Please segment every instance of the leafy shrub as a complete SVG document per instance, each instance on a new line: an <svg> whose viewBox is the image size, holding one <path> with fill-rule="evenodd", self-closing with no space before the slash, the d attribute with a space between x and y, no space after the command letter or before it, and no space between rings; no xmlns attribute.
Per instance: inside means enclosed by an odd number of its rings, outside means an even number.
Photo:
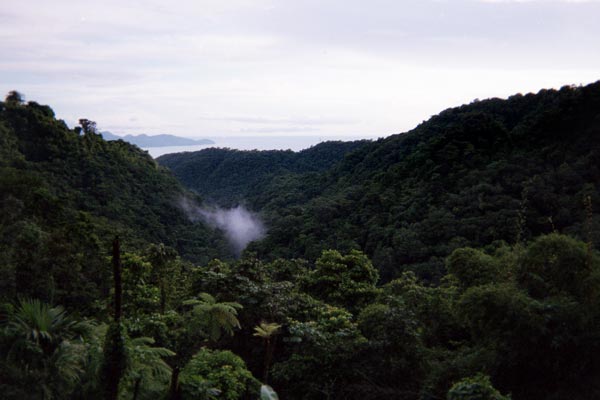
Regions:
<svg viewBox="0 0 600 400"><path fill-rule="evenodd" d="M180 380L183 399L188 400L205 399L217 393L219 399L236 400L253 393L257 397L260 390L260 384L247 369L243 360L232 352L202 348L182 370Z"/></svg>
<svg viewBox="0 0 600 400"><path fill-rule="evenodd" d="M479 374L473 377L465 378L454 384L448 393L447 400L510 400L511 396L504 396L497 390L493 387L488 376L481 374Z"/></svg>

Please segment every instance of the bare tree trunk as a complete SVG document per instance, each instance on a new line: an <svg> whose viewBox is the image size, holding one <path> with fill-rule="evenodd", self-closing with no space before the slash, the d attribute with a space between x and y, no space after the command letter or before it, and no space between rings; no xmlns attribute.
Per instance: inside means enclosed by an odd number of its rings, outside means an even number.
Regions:
<svg viewBox="0 0 600 400"><path fill-rule="evenodd" d="M169 399L172 400L179 400L181 399L181 395L178 378L179 380L180 367L176 366L172 368L171 382L170 387L170 392Z"/></svg>
<svg viewBox="0 0 600 400"><path fill-rule="evenodd" d="M114 300L114 322L120 322L122 310L122 290L121 269L120 250L120 246L118 237L116 237L113 242L112 262L113 266L113 272L115 289Z"/></svg>
<svg viewBox="0 0 600 400"><path fill-rule="evenodd" d="M166 290L165 286L164 279L161 278L160 283L160 314L164 314L166 309Z"/></svg>
<svg viewBox="0 0 600 400"><path fill-rule="evenodd" d="M113 242L112 261L115 290L114 297L114 320L110 326L106 336L103 350L104 356L102 371L102 380L105 393L105 399L110 400L118 400L119 384L122 377L125 366L124 333L121 323L121 318L122 306L121 308L122 296L121 267L119 241L117 236Z"/></svg>
<svg viewBox="0 0 600 400"><path fill-rule="evenodd" d="M276 338L273 338L273 340L269 339L266 342L266 352L264 369L263 378L263 382L268 385L268 380L270 367L274 353L276 341Z"/></svg>
<svg viewBox="0 0 600 400"><path fill-rule="evenodd" d="M137 400L137 399L139 392L141 382L141 378L137 378L135 381L135 383L133 393L133 400Z"/></svg>

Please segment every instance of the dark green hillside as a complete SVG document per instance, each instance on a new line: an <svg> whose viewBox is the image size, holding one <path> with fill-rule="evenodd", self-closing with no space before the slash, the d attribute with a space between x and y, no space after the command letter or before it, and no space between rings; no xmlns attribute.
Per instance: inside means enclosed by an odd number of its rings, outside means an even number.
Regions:
<svg viewBox="0 0 600 400"><path fill-rule="evenodd" d="M106 143L96 133L92 121L80 120L82 127L71 130L55 118L50 107L23 103L14 92L0 106L0 391L2 399L110 400L125 399L205 400L209 399L256 400L267 382L285 400L405 399L585 400L600 398L600 254L598 250L598 183L600 84L481 102L449 110L405 134L364 144L342 157L339 143L327 144L287 160L288 152L220 152L230 173L237 171L255 180L252 188L237 177L219 176L225 201L227 190L239 189L270 220L270 235L236 260L211 259L224 254L222 240L205 226L189 224L175 204L184 191L172 175L136 147L123 142ZM269 159L279 157L277 176L268 172ZM237 160L256 160L253 171L238 165Z"/></svg>
<svg viewBox="0 0 600 400"><path fill-rule="evenodd" d="M106 285L104 274L108 272L104 260L110 239L119 234L127 247L138 248L149 243L164 243L178 249L183 256L196 261L206 261L213 257L226 255L225 246L215 232L202 225L189 223L176 204L185 191L177 181L145 152L123 141L106 142L95 132L93 123L84 121L84 129L69 130L63 121L56 120L50 107L31 102L25 104L10 98L0 105L0 265L3 276L11 278L3 281L2 295L8 297L15 293L33 295L46 299L52 298L67 304L81 300L78 296L96 296Z"/></svg>
<svg viewBox="0 0 600 400"><path fill-rule="evenodd" d="M426 275L437 275L443 268L443 259L455 248L465 246L484 246L501 240L511 243L554 231L568 233L585 239L589 235L584 226L586 215L584 201L589 195L594 213L589 230L595 245L600 244L598 232L600 205L600 82L584 87L565 87L560 90L543 90L537 94L517 95L506 100L492 99L447 110L405 134L391 136L351 154L325 177L325 192L299 208L280 207L271 214L271 235L256 248L261 253L314 258L321 249L332 248L346 249L359 248L367 252L388 280L408 267Z"/></svg>
<svg viewBox="0 0 600 400"><path fill-rule="evenodd" d="M264 188L270 185L271 181L283 175L294 175L304 173L312 173L325 171L344 158L344 155L366 144L368 141L341 142L332 141L318 144L308 149L299 152L274 150L270 151L245 151L216 148L211 148L195 152L170 154L162 156L157 159L160 164L170 168L178 179L188 187L207 199L223 205L231 205L251 199L259 195Z"/></svg>
<svg viewBox="0 0 600 400"><path fill-rule="evenodd" d="M501 241L512 243L555 231L571 234L587 240L588 232L596 245L600 244L598 213L594 213L588 230L583 226L586 215L584 200L590 195L592 210L600 210L600 82L583 87L564 87L559 90L543 90L536 94L516 95L506 99L490 99L446 110L409 132L366 144L345 155L339 164L326 171L296 169L293 174L281 169L275 177L264 172L264 165L282 165L285 152L241 152L222 150L161 159L190 188L224 203L244 201L267 216L271 235L252 248L264 256L303 257L314 260L323 249L334 248L345 250L356 248L366 251L388 280L407 268L415 270L424 276L437 277L444 270L443 260L453 249L463 246L485 246Z"/></svg>

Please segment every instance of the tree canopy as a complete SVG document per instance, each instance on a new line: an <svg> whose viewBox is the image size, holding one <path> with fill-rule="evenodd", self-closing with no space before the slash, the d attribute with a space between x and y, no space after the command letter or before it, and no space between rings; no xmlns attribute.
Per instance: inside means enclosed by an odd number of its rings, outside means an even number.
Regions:
<svg viewBox="0 0 600 400"><path fill-rule="evenodd" d="M48 106L25 100L16 91L0 104L0 392L5 399L236 399L277 398L267 383L284 399L405 399L586 400L600 397L600 264L597 204L599 197L600 83L472 103L445 111L409 132L372 142L322 144L302 152L241 152L217 150L161 158L174 164L174 175L135 146L120 141L104 142L92 120L81 119L79 129L69 129ZM181 195L195 200L210 199L233 205L243 200L266 217L269 234L234 259L219 231L188 219L180 206Z"/></svg>

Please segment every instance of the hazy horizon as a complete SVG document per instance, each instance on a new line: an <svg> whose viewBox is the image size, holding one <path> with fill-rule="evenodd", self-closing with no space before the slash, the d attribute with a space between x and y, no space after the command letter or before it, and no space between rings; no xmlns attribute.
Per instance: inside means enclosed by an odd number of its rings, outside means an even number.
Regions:
<svg viewBox="0 0 600 400"><path fill-rule="evenodd" d="M311 147L323 142L337 140L345 141L366 140L377 140L379 137L339 136L243 136L239 137L230 136L228 137L205 137L216 142L212 144L177 146L149 147L142 147L142 149L148 151L151 156L155 158L165 154L199 151L208 148L227 148L239 150L291 150L297 152Z"/></svg>

